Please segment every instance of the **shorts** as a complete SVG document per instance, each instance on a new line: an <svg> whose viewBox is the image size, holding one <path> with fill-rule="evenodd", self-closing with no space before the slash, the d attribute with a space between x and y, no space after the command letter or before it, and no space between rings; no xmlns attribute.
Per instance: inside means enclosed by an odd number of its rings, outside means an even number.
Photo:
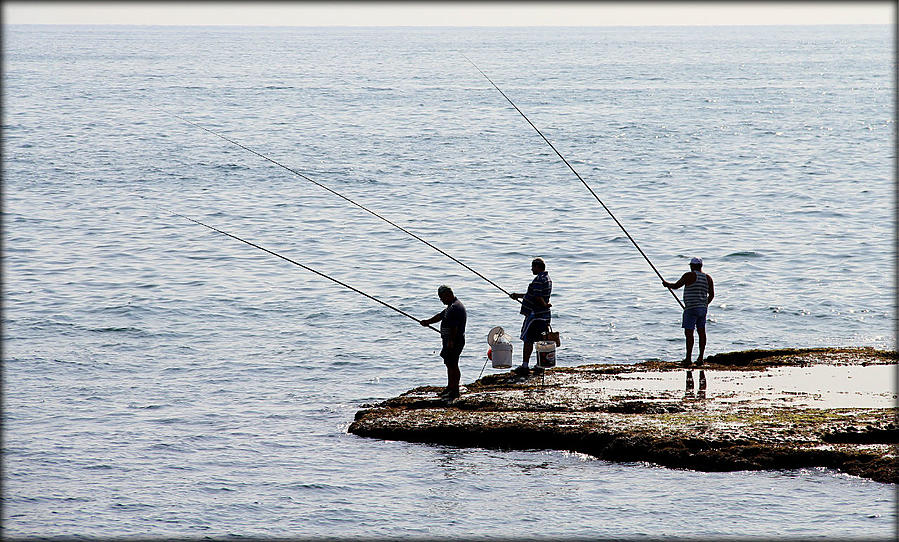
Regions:
<svg viewBox="0 0 899 542"><path fill-rule="evenodd" d="M523 323L520 339L526 342L535 342L543 339L543 333L549 330L549 320L536 319L526 319Z"/></svg>
<svg viewBox="0 0 899 542"><path fill-rule="evenodd" d="M464 346L464 341L459 344L458 343L456 348L450 349L444 345L440 351L440 355L443 359L446 366L458 366L460 357Z"/></svg>
<svg viewBox="0 0 899 542"><path fill-rule="evenodd" d="M693 328L704 329L706 325L707 307L692 307L684 310L683 314L682 325L683 328L689 330L695 329Z"/></svg>

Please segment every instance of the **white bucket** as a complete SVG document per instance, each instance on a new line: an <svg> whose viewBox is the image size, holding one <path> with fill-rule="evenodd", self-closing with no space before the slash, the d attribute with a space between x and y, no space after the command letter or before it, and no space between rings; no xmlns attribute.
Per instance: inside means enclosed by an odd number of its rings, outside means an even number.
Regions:
<svg viewBox="0 0 899 542"><path fill-rule="evenodd" d="M512 344L506 341L497 341L492 347L492 368L497 369L504 369L512 367Z"/></svg>
<svg viewBox="0 0 899 542"><path fill-rule="evenodd" d="M492 368L499 369L506 369L512 367L512 350L511 337L499 325L490 330L487 337L487 341L491 348L489 356L492 362Z"/></svg>
<svg viewBox="0 0 899 542"><path fill-rule="evenodd" d="M537 367L544 368L551 368L556 366L556 357L555 353L556 349L556 345L554 341L537 341L535 344L535 348L537 355Z"/></svg>
<svg viewBox="0 0 899 542"><path fill-rule="evenodd" d="M488 333L487 338L487 343L492 347L496 343L503 340L507 342L511 342L511 337L507 334L501 326L496 326L491 329Z"/></svg>

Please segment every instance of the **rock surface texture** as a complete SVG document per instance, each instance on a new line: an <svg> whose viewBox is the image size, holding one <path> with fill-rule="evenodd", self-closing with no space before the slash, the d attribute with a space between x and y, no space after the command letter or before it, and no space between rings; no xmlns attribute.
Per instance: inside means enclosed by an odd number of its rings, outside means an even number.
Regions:
<svg viewBox="0 0 899 542"><path fill-rule="evenodd" d="M823 467L886 483L899 483L896 383L897 353L863 348L820 348L735 352L711 356L702 366L688 370L669 362L655 361L617 365L591 365L547 370L544 375L518 376L508 372L487 376L467 386L461 397L449 402L436 397L441 388L421 387L358 412L348 432L364 437L487 448L569 450L617 462L649 462L668 467L710 471L811 468Z"/></svg>

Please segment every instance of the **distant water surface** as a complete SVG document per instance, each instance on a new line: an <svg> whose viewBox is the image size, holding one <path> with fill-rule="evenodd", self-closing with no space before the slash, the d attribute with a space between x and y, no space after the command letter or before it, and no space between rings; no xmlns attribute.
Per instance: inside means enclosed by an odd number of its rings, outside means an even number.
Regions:
<svg viewBox="0 0 899 542"><path fill-rule="evenodd" d="M440 310L436 286L450 283L469 311L468 342L462 361L463 382L472 382L483 367L486 331L499 324L517 336L518 308L502 292L433 250L299 177L174 117L172 112L232 138L364 204L440 247L509 291L525 290L533 256L545 257L553 282L554 327L562 333L559 365L681 359L680 308L618 227L554 153L462 55L476 61L565 155L669 281L688 270L689 257L702 256L718 290L710 311L709 354L754 348L829 346L895 347L894 161L895 153L893 35L890 26L797 27L489 29L4 26L3 95L3 527L7 536L544 537L890 537L896 524L895 487L822 470L703 473L607 462L558 451L494 451L366 440L345 433L357 409L417 386L444 384L436 334L373 302L302 269L168 213L181 212L315 268L423 319Z"/></svg>

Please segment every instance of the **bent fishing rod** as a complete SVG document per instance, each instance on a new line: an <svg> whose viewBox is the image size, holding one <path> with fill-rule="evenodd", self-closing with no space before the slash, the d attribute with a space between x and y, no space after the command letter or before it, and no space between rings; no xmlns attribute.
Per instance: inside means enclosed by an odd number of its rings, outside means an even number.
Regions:
<svg viewBox="0 0 899 542"><path fill-rule="evenodd" d="M621 223L587 183L568 161L526 115L518 107L473 61L463 54L462 54L491 84L534 129L555 152L606 211L636 248L660 279L665 280L633 238L627 231ZM684 305L671 288L667 288L672 295L683 310Z"/></svg>
<svg viewBox="0 0 899 542"><path fill-rule="evenodd" d="M511 298L511 293L469 266L431 243L381 215L343 195L327 186L307 176L302 173L240 143L203 126L173 113L161 109L150 104L154 108L169 114L186 123L201 129L211 134L243 149L304 179L352 204L387 223L431 248L455 262L501 291Z"/></svg>
<svg viewBox="0 0 899 542"><path fill-rule="evenodd" d="M175 212L167 209L162 210L200 225L265 252L275 256L327 279L339 285L349 289L374 301L400 314L420 323L420 320L402 310L395 307L360 290L301 263L254 243L243 239L232 234L209 225L190 217ZM429 325L427 327L439 333L439 330Z"/></svg>

